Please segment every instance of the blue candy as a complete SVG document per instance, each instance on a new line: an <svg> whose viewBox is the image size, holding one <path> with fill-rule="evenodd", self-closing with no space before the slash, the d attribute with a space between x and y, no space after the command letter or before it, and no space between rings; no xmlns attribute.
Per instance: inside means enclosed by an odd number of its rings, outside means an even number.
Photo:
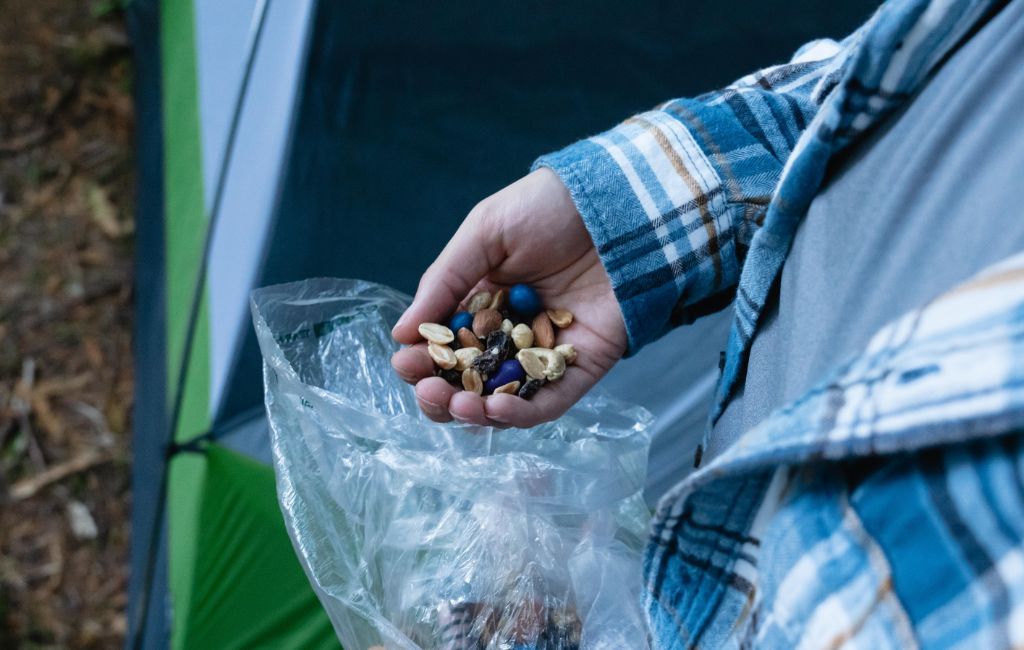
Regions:
<svg viewBox="0 0 1024 650"><path fill-rule="evenodd" d="M462 328L472 329L473 315L465 311L455 313L451 320L449 326L453 333L457 334L458 330Z"/></svg>
<svg viewBox="0 0 1024 650"><path fill-rule="evenodd" d="M503 362L496 372L485 382L484 388L484 392L490 394L497 388L514 381L522 382L525 378L525 372L520 363L516 359L511 359Z"/></svg>
<svg viewBox="0 0 1024 650"><path fill-rule="evenodd" d="M524 320L533 318L542 308L542 304L538 295L530 286L523 284L517 284L512 286L509 292L509 304L512 310L524 318Z"/></svg>

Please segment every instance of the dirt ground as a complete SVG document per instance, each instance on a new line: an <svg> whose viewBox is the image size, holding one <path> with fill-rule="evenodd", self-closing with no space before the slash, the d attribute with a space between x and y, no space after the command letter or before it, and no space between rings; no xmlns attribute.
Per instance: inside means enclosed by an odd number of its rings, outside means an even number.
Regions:
<svg viewBox="0 0 1024 650"><path fill-rule="evenodd" d="M120 648L126 625L130 490L130 411L132 400L132 309L134 169L130 50L117 0L0 0L0 405L0 648Z"/></svg>

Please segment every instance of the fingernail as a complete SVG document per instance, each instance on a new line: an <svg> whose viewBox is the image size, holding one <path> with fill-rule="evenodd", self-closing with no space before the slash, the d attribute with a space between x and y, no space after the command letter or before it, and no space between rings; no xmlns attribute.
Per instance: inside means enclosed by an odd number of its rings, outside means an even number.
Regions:
<svg viewBox="0 0 1024 650"><path fill-rule="evenodd" d="M394 327L392 328L391 333L393 337L396 335L396 331L402 326L404 322L406 317L404 313L402 315L396 323Z"/></svg>

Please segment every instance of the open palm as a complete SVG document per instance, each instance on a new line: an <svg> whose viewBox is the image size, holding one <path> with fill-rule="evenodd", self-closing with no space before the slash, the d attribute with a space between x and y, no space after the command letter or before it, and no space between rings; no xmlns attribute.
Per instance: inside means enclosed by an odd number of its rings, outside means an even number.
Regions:
<svg viewBox="0 0 1024 650"><path fill-rule="evenodd" d="M485 425L526 427L559 417L590 388L620 359L626 348L625 325L608 278L589 235L563 183L552 171L541 168L483 201L470 214L437 259L423 274L414 301L392 331L396 341L412 345L396 353L391 362L401 378L416 385L417 400L423 412L436 421L456 420ZM575 315L573 325L558 333L557 343L572 343L578 351L577 361L559 381L549 383L529 401L507 394L481 396L455 388L434 374L433 364L416 329L423 322L446 323L461 303L478 290L527 282L537 291L546 307L567 309Z"/></svg>

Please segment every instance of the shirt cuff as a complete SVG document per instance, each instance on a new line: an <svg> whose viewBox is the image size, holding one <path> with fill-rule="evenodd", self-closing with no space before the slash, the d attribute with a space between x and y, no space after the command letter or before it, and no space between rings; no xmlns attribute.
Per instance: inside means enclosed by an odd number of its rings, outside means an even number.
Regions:
<svg viewBox="0 0 1024 650"><path fill-rule="evenodd" d="M638 115L611 130L537 159L531 169L546 167L554 171L568 188L608 275L625 322L628 339L626 356L632 355L676 325L695 319L689 307L706 303L734 284L739 274L732 217L719 174L685 125L679 120L659 110Z"/></svg>

